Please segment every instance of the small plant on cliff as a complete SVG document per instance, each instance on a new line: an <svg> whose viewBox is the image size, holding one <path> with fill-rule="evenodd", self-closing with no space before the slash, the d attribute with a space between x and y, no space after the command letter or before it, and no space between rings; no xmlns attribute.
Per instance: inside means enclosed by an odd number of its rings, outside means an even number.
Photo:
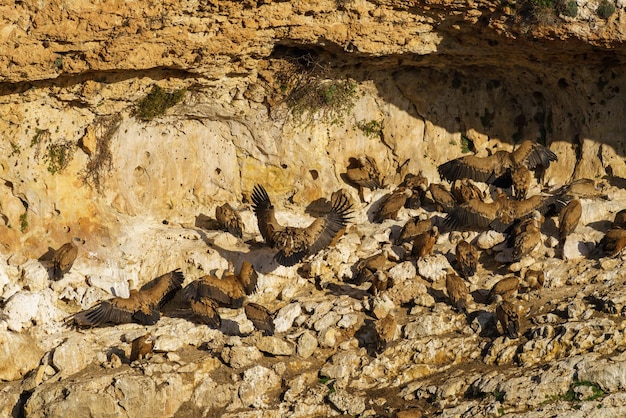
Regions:
<svg viewBox="0 0 626 418"><path fill-rule="evenodd" d="M557 5L557 9L559 10L561 14L565 16L574 18L577 16L578 12L578 6L575 0L568 0L570 1L561 0Z"/></svg>
<svg viewBox="0 0 626 418"><path fill-rule="evenodd" d="M612 15L614 14L616 9L614 4L613 4L607 0L602 0L599 5L596 12L599 17L603 19L607 19Z"/></svg>
<svg viewBox="0 0 626 418"><path fill-rule="evenodd" d="M290 94L291 109L291 113L298 119L309 123L313 121L316 115L319 115L323 121L333 125L342 125L345 117L354 107L356 100L356 84L350 80L333 80L311 79L309 83L304 84Z"/></svg>
<svg viewBox="0 0 626 418"><path fill-rule="evenodd" d="M17 155L20 155L21 151L21 147L17 144L11 141L10 144L12 152L7 156L10 157Z"/></svg>
<svg viewBox="0 0 626 418"><path fill-rule="evenodd" d="M23 232L28 228L28 219L27 212L23 212L19 217L20 223L20 231Z"/></svg>
<svg viewBox="0 0 626 418"><path fill-rule="evenodd" d="M145 121L151 120L164 114L167 109L179 103L184 97L186 90L184 89L176 90L172 92L167 92L157 85L154 85L149 94L137 102L133 114L138 118Z"/></svg>
<svg viewBox="0 0 626 418"><path fill-rule="evenodd" d="M357 123L357 127L368 137L374 139L380 138L382 134L382 130L383 126L382 121L374 120L370 120L369 122L361 121Z"/></svg>
<svg viewBox="0 0 626 418"><path fill-rule="evenodd" d="M61 141L56 143L52 143L47 146L45 154L43 158L48 165L47 169L52 174L59 172L67 166L71 160L74 149L74 144L68 141Z"/></svg>

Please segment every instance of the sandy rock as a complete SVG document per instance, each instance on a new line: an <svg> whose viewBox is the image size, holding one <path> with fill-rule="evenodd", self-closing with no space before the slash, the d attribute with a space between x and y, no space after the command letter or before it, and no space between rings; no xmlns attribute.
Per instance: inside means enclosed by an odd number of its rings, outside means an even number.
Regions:
<svg viewBox="0 0 626 418"><path fill-rule="evenodd" d="M331 327L321 330L318 334L318 342L319 346L329 348L335 347L338 341L340 335L336 328Z"/></svg>
<svg viewBox="0 0 626 418"><path fill-rule="evenodd" d="M19 379L31 370L37 367L44 353L37 342L29 336L16 333L4 330L0 332L0 363L2 366L0 369L0 380L7 381L11 381Z"/></svg>
<svg viewBox="0 0 626 418"><path fill-rule="evenodd" d="M298 339L297 344L296 351L298 355L303 358L308 358L313 355L318 346L318 342L311 332L305 330Z"/></svg>
<svg viewBox="0 0 626 418"><path fill-rule="evenodd" d="M351 328L357 325L363 316L357 313L350 313L342 316L340 320L337 322L337 326L341 328Z"/></svg>
<svg viewBox="0 0 626 418"><path fill-rule="evenodd" d="M41 302L41 296L38 292L20 291L12 296L7 302L4 311L6 317L5 321L10 329L17 332L21 331L23 327L29 327L30 321L38 315L39 305Z"/></svg>
<svg viewBox="0 0 626 418"><path fill-rule="evenodd" d="M272 370L258 365L245 371L243 375L243 380L239 388L238 395L243 405L258 408L264 407L271 399L271 392L280 389L281 378Z"/></svg>
<svg viewBox="0 0 626 418"><path fill-rule="evenodd" d="M438 315L423 315L416 321L410 322L403 327L403 336L408 339L414 339L424 337L431 335L439 335L459 329L463 324L458 320L458 315L436 314Z"/></svg>
<svg viewBox="0 0 626 418"><path fill-rule="evenodd" d="M483 249L483 250L492 248L501 243L505 241L505 237L504 234L493 230L488 230L480 233L476 239L476 245L479 249Z"/></svg>
<svg viewBox="0 0 626 418"><path fill-rule="evenodd" d="M231 383L219 383L212 379L211 377L204 375L197 386L194 389L191 399L196 406L203 411L206 415L210 416L209 412L212 410L222 410L233 403L234 400L237 399L237 386Z"/></svg>
<svg viewBox="0 0 626 418"><path fill-rule="evenodd" d="M274 319L275 331L276 333L280 333L285 332L290 329L293 324L294 320L302 313L301 305L295 302L287 305L280 309L276 314Z"/></svg>
<svg viewBox="0 0 626 418"><path fill-rule="evenodd" d="M335 408L344 413L351 415L359 415L366 409L365 400L363 396L352 394L345 390L341 389L338 389L328 395L329 400Z"/></svg>
<svg viewBox="0 0 626 418"><path fill-rule="evenodd" d="M446 274L447 269L452 268L447 258L441 254L436 254L424 258L420 258L417 262L417 270L420 276L431 282L435 282Z"/></svg>
<svg viewBox="0 0 626 418"><path fill-rule="evenodd" d="M256 346L261 352L276 356L282 355L283 356L289 356L294 354L295 349L294 345L277 337L273 336L263 336L258 339Z"/></svg>
<svg viewBox="0 0 626 418"><path fill-rule="evenodd" d="M220 354L221 358L233 368L238 369L245 368L257 363L263 356L257 347L253 346L235 346L233 347L224 347Z"/></svg>
<svg viewBox="0 0 626 418"><path fill-rule="evenodd" d="M575 234L571 234L573 235L568 236L563 247L563 259L568 260L573 260L588 257L591 252L591 250L587 244Z"/></svg>
<svg viewBox="0 0 626 418"><path fill-rule="evenodd" d="M386 294L383 294L382 297L375 297L372 302L372 307L371 309L374 316L379 319L387 316L390 312L394 310L396 305L393 302Z"/></svg>
<svg viewBox="0 0 626 418"><path fill-rule="evenodd" d="M25 290L36 291L42 290L48 287L49 277L47 269L39 262L33 259L29 259L19 267Z"/></svg>
<svg viewBox="0 0 626 418"><path fill-rule="evenodd" d="M394 280L394 283L400 283L406 280L409 280L414 278L417 272L415 267L413 263L409 261L407 261L397 264L388 271L388 277Z"/></svg>
<svg viewBox="0 0 626 418"><path fill-rule="evenodd" d="M183 340L177 335L171 335L163 334L155 337L153 350L159 352L174 352L182 348L185 344Z"/></svg>
<svg viewBox="0 0 626 418"><path fill-rule="evenodd" d="M340 315L333 311L327 313L314 323L313 327L316 331L320 331L323 329L334 326L338 322L341 317Z"/></svg>

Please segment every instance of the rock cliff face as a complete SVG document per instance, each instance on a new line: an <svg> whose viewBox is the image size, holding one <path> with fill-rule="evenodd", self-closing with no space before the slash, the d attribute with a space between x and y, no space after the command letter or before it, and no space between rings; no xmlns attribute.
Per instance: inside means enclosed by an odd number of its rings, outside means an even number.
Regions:
<svg viewBox="0 0 626 418"><path fill-rule="evenodd" d="M26 415L65 414L95 394L88 372L98 376L109 392L97 412L134 414L139 405L118 403L122 394L150 393L156 398L172 396L173 401L160 406L163 415L216 411L229 405L229 413L257 408L303 415L381 411L387 388L401 388L403 400L444 399L437 408L498 412L474 395L506 392L505 406L515 405L513 382L528 376L517 370L495 377L473 368L455 384L438 382L440 372L479 357L489 365L517 363L541 367L527 359L557 350L549 367L562 395L578 388L599 388L604 359L592 367L588 349L556 348L481 342L482 335L462 323L434 325L425 332L405 317L397 358L420 364L409 369L359 355L357 341L346 336L369 308L353 297L323 312L311 304L331 301L294 271L265 265L270 252L255 252L226 234L207 232L207 219L214 217L216 207L227 201L241 209L249 239L258 231L248 200L254 183L264 184L278 209L303 214L308 204L342 187L359 203L358 193L342 179L351 156L372 155L382 170L387 190L400 183L406 173L422 171L431 182L438 182L437 165L473 150L482 156L529 138L548 145L559 157L545 174L545 185L555 187L577 178L607 179L613 200L583 212L586 223L609 221L624 199L619 189L626 175L624 131L626 78L626 5L622 2L560 2L550 9L531 1L218 1L24 1L0 6L0 148L0 231L3 265L0 283L4 319L1 356L10 357L13 346L24 356L0 372L14 414L33 392ZM179 266L192 278L252 259L264 278L260 300L283 299L271 310L285 309L294 298L286 339L298 347L287 362L266 359L277 348L203 329L142 369L141 382L121 355L139 326L91 334L82 340L60 328L63 316L119 292ZM317 270L330 283L346 274L358 248L359 257L374 253L390 233L390 225L375 231L358 225L351 239ZM76 236L86 239L72 273L64 281L51 283L38 258ZM545 344L556 345L557 334L621 333L621 323L597 321L581 331L570 324L536 326ZM421 287L408 301L436 318L441 301L430 296L438 279L416 278ZM210 340L208 349L230 353L220 361L240 373L234 378L191 348ZM71 340L91 353L79 367L61 359ZM623 407L624 383L612 380L601 388L611 396L611 408ZM606 355L626 347L616 334L595 355ZM574 291L560 308L585 311L582 297ZM354 224L367 224L371 204L358 205ZM317 380L323 363L326 377L337 380L335 392ZM586 378L558 372L571 360ZM370 374L349 384L343 374L363 369ZM366 390L375 390L378 404L361 407ZM331 327L314 324L329 312L337 314ZM524 407L534 408L544 400L521 395ZM86 370L93 357L111 370ZM589 230L578 242L598 241L597 232ZM603 282L595 276L573 283L582 286ZM182 325L173 318L166 318L168 333ZM268 360L261 365L246 361L247 355ZM252 390L260 379L266 384L261 394ZM322 357L314 355L313 342L324 348ZM603 264L599 271L607 272L622 265ZM486 270L478 288L493 280ZM382 378L387 366L397 383ZM568 277L553 281L557 293ZM302 287L314 294L298 300ZM341 361L351 365L347 371L336 370ZM546 266L568 275L548 259ZM75 375L69 390L63 379ZM388 413L402 408L392 401ZM594 386L573 384L594 379ZM382 196L374 192L368 204Z"/></svg>

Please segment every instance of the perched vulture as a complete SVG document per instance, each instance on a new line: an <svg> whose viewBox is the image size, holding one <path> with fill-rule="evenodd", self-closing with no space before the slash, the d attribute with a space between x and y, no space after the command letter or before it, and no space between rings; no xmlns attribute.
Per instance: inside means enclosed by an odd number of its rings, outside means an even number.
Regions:
<svg viewBox="0 0 626 418"><path fill-rule="evenodd" d="M518 316L517 307L514 303L505 300L498 305L496 309L496 316L503 329L503 334L507 336L512 339L518 338L519 334L519 320Z"/></svg>
<svg viewBox="0 0 626 418"><path fill-rule="evenodd" d="M575 230L578 224L582 214L582 206L580 200L574 199L567 204L559 213L559 237L561 245L564 245L567 236Z"/></svg>
<svg viewBox="0 0 626 418"><path fill-rule="evenodd" d="M200 288L198 280L187 285L183 291L183 297L189 302L193 315L194 320L215 329L219 329L221 326L221 318L217 310L219 306L217 302L207 296L203 296L199 290Z"/></svg>
<svg viewBox="0 0 626 418"><path fill-rule="evenodd" d="M600 243L600 245L604 251L606 253L611 256L614 256L620 253L626 246L626 230L619 228L614 228L607 231Z"/></svg>
<svg viewBox="0 0 626 418"><path fill-rule="evenodd" d="M421 258L431 254L433 250L435 244L439 236L438 226L433 226L431 230L425 232L417 236L413 241L412 254L415 258Z"/></svg>
<svg viewBox="0 0 626 418"><path fill-rule="evenodd" d="M371 190L382 188L381 180L381 176L376 163L374 159L368 156L362 156L358 158L349 158L349 164L346 171L346 177L349 183L357 186L362 198L362 189L367 188Z"/></svg>
<svg viewBox="0 0 626 418"><path fill-rule="evenodd" d="M460 240L457 244L455 251L456 259L459 265L462 276L466 278L473 276L476 272L478 261L479 256L478 251L475 246L464 240Z"/></svg>
<svg viewBox="0 0 626 418"><path fill-rule="evenodd" d="M376 254L360 260L355 265L355 277L353 281L356 285L360 285L373 279L373 276L376 272L384 270L387 266L388 262L388 257L383 251Z"/></svg>
<svg viewBox="0 0 626 418"><path fill-rule="evenodd" d="M468 179L461 179L455 181L452 185L451 192L457 204L462 204L474 199L484 200L484 195L482 191L474 184Z"/></svg>
<svg viewBox="0 0 626 418"><path fill-rule="evenodd" d="M510 276L502 279L495 283L492 287L489 293L488 297L488 301L491 302L502 300L508 300L512 299L519 289L520 283L518 278L514 276Z"/></svg>
<svg viewBox="0 0 626 418"><path fill-rule="evenodd" d="M135 339L131 343L131 351L129 359L132 362L146 357L150 353L152 352L154 345L154 341L152 338L150 332Z"/></svg>
<svg viewBox="0 0 626 418"><path fill-rule="evenodd" d="M158 277L147 283L138 290L132 289L128 298L115 297L109 300L103 301L88 309L77 313L67 318L78 326L100 326L108 324L118 324L135 322L144 325L154 325L160 318L160 310L174 295L181 287L185 277L179 268L170 272Z"/></svg>
<svg viewBox="0 0 626 418"><path fill-rule="evenodd" d="M524 283L527 291L540 289L543 287L545 280L545 273L541 270L532 270L528 269L524 276Z"/></svg>
<svg viewBox="0 0 626 418"><path fill-rule="evenodd" d="M413 193L410 189L403 187L398 187L392 192L384 196L380 199L380 203L377 210L374 214L373 219L374 223L381 223L387 219L396 219L399 210L405 206L407 199L411 197Z"/></svg>
<svg viewBox="0 0 626 418"><path fill-rule="evenodd" d="M451 210L444 220L444 224L448 229L452 230L464 227L475 229L481 229L490 228L500 232L504 232L516 221L527 217L535 211L544 214L550 210L554 210L558 212L564 207L567 202L565 199L557 196L546 196L536 195L524 200L516 200L508 198L504 193L500 192L494 201L487 203L477 199L472 200Z"/></svg>
<svg viewBox="0 0 626 418"><path fill-rule="evenodd" d="M372 277L368 280L373 284L368 288L368 292L374 296L378 295L379 293L392 287L394 283L393 278L389 277L387 273L382 271L376 271L370 276Z"/></svg>
<svg viewBox="0 0 626 418"><path fill-rule="evenodd" d="M242 238L243 234L243 224L240 216L238 212L233 209L229 203L224 203L223 205L216 208L216 218L221 228L225 230L235 236L235 237Z"/></svg>
<svg viewBox="0 0 626 418"><path fill-rule="evenodd" d="M396 241L397 246L405 242L412 241L419 235L426 232L432 228L432 221L428 217L424 218L420 216L416 216L408 220L403 227Z"/></svg>
<svg viewBox="0 0 626 418"><path fill-rule="evenodd" d="M274 334L275 328L272 316L267 308L261 305L254 303L249 303L244 306L245 313L247 317L253 324L257 330L262 331L263 335L270 336Z"/></svg>
<svg viewBox="0 0 626 418"><path fill-rule="evenodd" d="M187 285L183 291L183 297L192 303L192 309L195 313L208 318L215 317L212 312L215 308L212 303L205 300L210 299L219 306L233 308L238 308L242 307L246 296L254 292L257 280L257 274L252 266L249 262L244 261L239 276L230 271L220 279L214 276L208 275L203 276ZM214 325L218 320L210 320ZM192 302L196 303L195 310Z"/></svg>
<svg viewBox="0 0 626 418"><path fill-rule="evenodd" d="M279 264L286 266L292 266L301 261L307 256L315 254L330 244L341 230L346 226L350 218L352 205L344 193L334 193L331 202L331 210L326 216L315 219L308 227L303 228L282 226L276 221L274 208L265 189L260 185L255 185L252 196L253 208L257 218L259 230L265 241L271 247L279 250L275 257Z"/></svg>
<svg viewBox="0 0 626 418"><path fill-rule="evenodd" d="M428 189L429 183L427 178L423 176L421 171L416 175L409 173L406 175L403 181L398 187L404 187L409 189L412 191L412 195L408 197L405 203L405 207L409 209L418 209L422 204L423 198L425 194Z"/></svg>
<svg viewBox="0 0 626 418"><path fill-rule="evenodd" d="M557 156L549 148L526 139L513 152L503 151L498 151L487 157L479 157L472 155L461 157L442 164L437 168L441 176L451 182L463 178L469 178L473 180L497 185L499 187L510 187L512 183L512 171L522 165L531 170L541 167L546 170L552 161L557 161Z"/></svg>
<svg viewBox="0 0 626 418"><path fill-rule="evenodd" d="M517 200L524 200L527 196L528 190L530 186L532 176L530 171L525 165L520 165L513 170L511 174L512 184L514 196Z"/></svg>
<svg viewBox="0 0 626 418"><path fill-rule="evenodd" d="M541 239L540 223L539 225L534 218L529 218L529 222L519 234L515 235L512 254L513 260L518 261L524 257L531 254L540 243Z"/></svg>
<svg viewBox="0 0 626 418"><path fill-rule="evenodd" d="M454 273L448 273L446 277L446 289L451 305L459 312L467 314L467 309L466 305L469 294L468 288L465 282L459 276Z"/></svg>
<svg viewBox="0 0 626 418"><path fill-rule="evenodd" d="M449 212L458 204L451 192L446 189L443 185L435 183L431 183L429 189L432 199L436 206L438 212Z"/></svg>
<svg viewBox="0 0 626 418"><path fill-rule="evenodd" d="M395 337L396 332L397 328L397 320L393 314L389 313L384 317L376 321L375 327L376 333L376 352L380 353L384 351L389 343L392 342Z"/></svg>
<svg viewBox="0 0 626 418"><path fill-rule="evenodd" d="M60 280L71 268L78 254L78 245L84 244L85 241L80 238L75 237L69 242L62 245L59 249L55 251L52 257L53 271L53 279L56 281Z"/></svg>
<svg viewBox="0 0 626 418"><path fill-rule="evenodd" d="M608 196L605 194L606 184L600 182L598 183L592 179L582 178L573 181L555 190L552 194L558 195L569 196L581 198L598 198L607 200Z"/></svg>

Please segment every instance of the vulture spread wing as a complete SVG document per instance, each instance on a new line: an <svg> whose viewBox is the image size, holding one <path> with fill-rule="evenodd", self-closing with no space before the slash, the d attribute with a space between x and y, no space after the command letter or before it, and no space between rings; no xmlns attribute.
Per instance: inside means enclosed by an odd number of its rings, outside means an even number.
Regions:
<svg viewBox="0 0 626 418"><path fill-rule="evenodd" d="M159 311L142 300L140 293L134 290L132 290L129 298L115 298L105 301L99 303L93 307L78 313L70 317L75 325L82 326L102 326L108 324L118 324L136 322L145 325L152 325L156 323L160 317Z"/></svg>
<svg viewBox="0 0 626 418"><path fill-rule="evenodd" d="M182 284L184 280L184 275L180 269L175 270L162 275L152 280L141 287L140 292L149 305L156 307L161 308L174 297L175 293L182 288Z"/></svg>
<svg viewBox="0 0 626 418"><path fill-rule="evenodd" d="M487 182L498 177L503 174L506 170L511 168L510 154L505 151L498 151L492 155L487 157L478 157L474 155L470 155L451 160L440 165L438 169L440 176L451 182L459 179L468 178L476 181Z"/></svg>
<svg viewBox="0 0 626 418"><path fill-rule="evenodd" d="M487 203L475 198L462 205L453 208L448 214L444 220L444 225L450 230L454 230L465 227L483 229L488 227L497 218L501 204L497 201Z"/></svg>
<svg viewBox="0 0 626 418"><path fill-rule="evenodd" d="M273 206L267 193L263 186L256 184L253 190L253 193L251 197L253 202L253 209L257 218L258 228L266 243L273 248L274 245L274 235L278 232L284 229L277 221L275 217L274 206Z"/></svg>
<svg viewBox="0 0 626 418"><path fill-rule="evenodd" d="M514 151L511 156L514 166L524 165L532 170L539 166L546 168L550 166L551 161L557 161L557 155L548 148L542 145L529 140L525 140Z"/></svg>
<svg viewBox="0 0 626 418"><path fill-rule="evenodd" d="M183 297L188 300L200 300L204 298L208 298L213 300L220 306L235 308L240 308L243 304L246 295L243 287L235 275L230 274L225 276L221 279L210 275L203 276L197 280L187 285L183 291Z"/></svg>
<svg viewBox="0 0 626 418"><path fill-rule="evenodd" d="M221 318L217 310L219 304L207 297L202 297L190 300L190 307L196 318L202 323L212 328L217 329L221 328Z"/></svg>

